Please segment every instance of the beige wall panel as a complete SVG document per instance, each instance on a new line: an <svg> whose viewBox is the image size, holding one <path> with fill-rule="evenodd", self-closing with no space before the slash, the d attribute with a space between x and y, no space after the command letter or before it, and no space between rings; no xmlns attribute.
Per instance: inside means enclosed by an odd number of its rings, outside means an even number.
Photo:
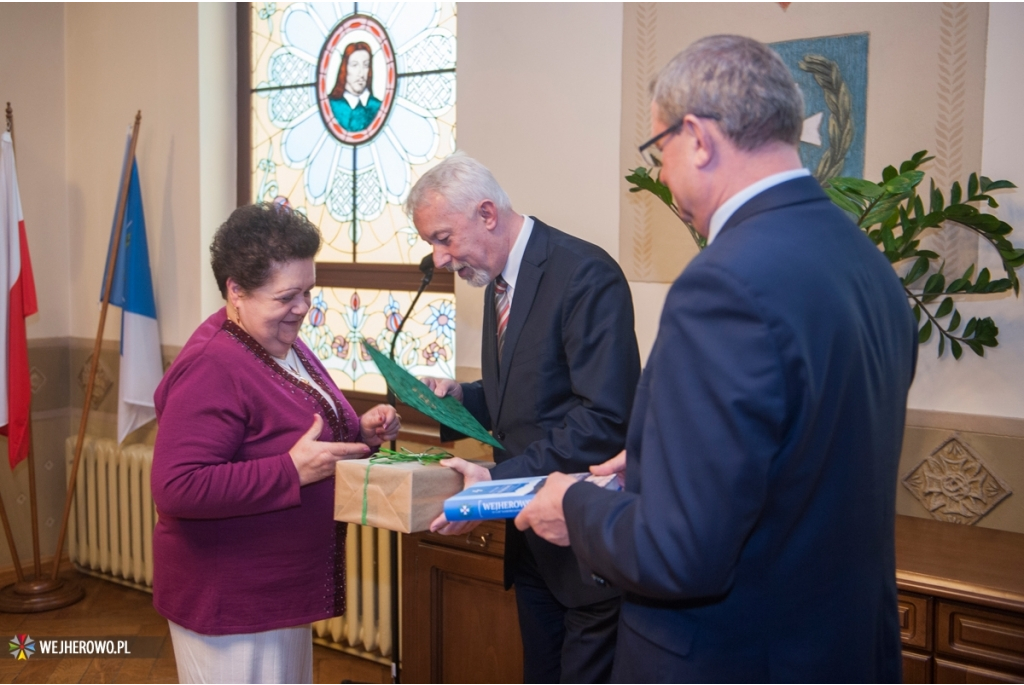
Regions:
<svg viewBox="0 0 1024 685"><path fill-rule="evenodd" d="M897 488L897 513L926 518L936 518L929 511L903 482L904 478L950 438L957 438L991 475L987 478L988 487L993 488L999 484L1011 493L1000 500L972 525L1024 533L1024 449L1024 437L1020 436L908 425L905 436L899 471L900 482ZM961 505L968 510L985 508L985 499L994 496L984 491L985 487L974 487L986 481L984 474L972 468L972 459L968 458L964 466L933 469L932 474L945 476L933 480L930 487L941 491L939 499L952 508Z"/></svg>
<svg viewBox="0 0 1024 685"><path fill-rule="evenodd" d="M645 90L650 79L675 54L702 36L734 32L768 42L865 32L870 33L869 48L865 167L865 177L876 180L885 165L902 161L918 150L927 149L940 156L928 170L947 183L979 167L981 159L982 114L988 4L949 5L926 3L793 3L785 10L776 3L736 4L707 3L642 3L625 5L623 45L623 109L621 135L621 169L633 167L641 162L636 149L649 135L649 104ZM620 182L621 212L620 258L631 280L668 282L674 279L696 251L681 224L664 208L645 198L630 197L625 181ZM968 241L968 254L977 243Z"/></svg>
<svg viewBox="0 0 1024 685"><path fill-rule="evenodd" d="M999 347L986 350L985 359L968 353L958 363L947 355L937 359L937 341L933 339L921 347L915 382L912 388L909 403L916 408L1006 417L1024 418L1024 396L1020 380L1024 375L1024 301L1010 293L961 304L963 316L992 316L999 328ZM1024 3L994 3L990 6L984 101L984 139L981 172L994 179L1009 179L1024 188L1024 131L1020 124L1020 114L1024 109L1024 91L1021 87L1021 75L1024 71L1024 44L1019 37L1024 22ZM991 211L1015 228L1012 241L1016 247L1024 247L1024 190L998 191L1000 208ZM979 266L989 268L995 277L1002 272L995 250L983 243L979 249ZM1017 492L1024 492L1023 482Z"/></svg>
<svg viewBox="0 0 1024 685"><path fill-rule="evenodd" d="M201 298L199 311L193 313L197 324L225 304L210 267L209 246L216 230L226 219L237 205L237 67L236 8L234 3L200 3L199 8L199 75L200 195L201 227L197 249L197 266ZM182 345L190 334L190 329L183 340L173 342Z"/></svg>
<svg viewBox="0 0 1024 685"><path fill-rule="evenodd" d="M10 101L14 113L16 158L21 198L30 252L34 267L39 313L27 321L28 338L41 338L67 335L69 323L69 285L67 277L71 252L68 246L68 209L66 187L66 116L64 39L65 25L64 3L0 3L0 110Z"/></svg>
<svg viewBox="0 0 1024 685"><path fill-rule="evenodd" d="M488 165L508 193L517 211L538 216L550 225L600 245L616 258L618 250L618 220L619 132L621 76L622 3L566 3L463 3L458 6L459 36L458 73L458 147ZM457 278L456 293L458 300L457 365L479 368L482 319L482 290L471 288Z"/></svg>
<svg viewBox="0 0 1024 685"><path fill-rule="evenodd" d="M143 117L137 152L157 310L163 342L181 345L199 322L201 280L199 262L200 225L198 12L196 4L125 3L121 4L72 4L67 5L68 190L71 221L71 336L93 337L98 320L96 308L117 193L126 133L138 109ZM119 338L119 316L108 316L105 339Z"/></svg>

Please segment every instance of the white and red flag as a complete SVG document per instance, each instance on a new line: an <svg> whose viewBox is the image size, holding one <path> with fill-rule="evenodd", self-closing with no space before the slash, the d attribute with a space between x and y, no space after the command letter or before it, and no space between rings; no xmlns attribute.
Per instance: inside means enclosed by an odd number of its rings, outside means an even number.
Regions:
<svg viewBox="0 0 1024 685"><path fill-rule="evenodd" d="M37 312L37 301L18 187L12 138L8 131L0 134L0 283L5 290L0 297L0 322L3 332L0 342L0 434L8 436L9 460L12 469L28 456L31 395L31 385L28 361L25 318Z"/></svg>

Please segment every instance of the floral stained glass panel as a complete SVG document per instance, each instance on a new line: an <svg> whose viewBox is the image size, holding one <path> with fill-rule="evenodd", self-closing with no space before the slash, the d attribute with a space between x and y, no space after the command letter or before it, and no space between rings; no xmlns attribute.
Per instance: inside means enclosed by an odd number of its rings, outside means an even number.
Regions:
<svg viewBox="0 0 1024 685"><path fill-rule="evenodd" d="M326 239L320 261L417 264L430 248L420 240L401 208L417 178L455 150L456 22L455 3L253 3L252 8L252 184L254 201L285 201L307 214L321 229Z"/></svg>
<svg viewBox="0 0 1024 685"><path fill-rule="evenodd" d="M301 336L328 369L340 389L383 393L387 390L384 381L362 346L364 338L385 354L389 353L395 332L415 293L396 291L370 291L346 288L321 288L314 292L312 309L300 332ZM452 294L428 292L421 296L412 315L403 328L395 348L395 359L413 375L454 378L455 364L455 308Z"/></svg>

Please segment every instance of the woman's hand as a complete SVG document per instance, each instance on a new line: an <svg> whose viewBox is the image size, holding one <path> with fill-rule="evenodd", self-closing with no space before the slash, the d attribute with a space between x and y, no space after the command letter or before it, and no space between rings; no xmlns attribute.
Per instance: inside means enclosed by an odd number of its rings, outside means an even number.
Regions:
<svg viewBox="0 0 1024 685"><path fill-rule="evenodd" d="M383 443L397 438L401 425L401 420L394 407L386 404L381 404L370 409L360 417L360 428L362 441L371 446L377 446Z"/></svg>
<svg viewBox="0 0 1024 685"><path fill-rule="evenodd" d="M361 443L348 443L324 442L317 440L323 429L323 420L320 414L315 414L312 426L288 452L299 474L300 486L311 484L332 476L335 472L335 465L339 460L363 458L369 456L371 448Z"/></svg>

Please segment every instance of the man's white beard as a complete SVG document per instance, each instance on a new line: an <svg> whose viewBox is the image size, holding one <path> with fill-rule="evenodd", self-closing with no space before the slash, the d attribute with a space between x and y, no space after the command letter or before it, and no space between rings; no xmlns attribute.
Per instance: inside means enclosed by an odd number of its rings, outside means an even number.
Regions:
<svg viewBox="0 0 1024 685"><path fill-rule="evenodd" d="M464 278L471 287L486 287L493 279L488 273L465 264L453 263L446 268L455 273L463 269L468 269L471 273L470 278Z"/></svg>

